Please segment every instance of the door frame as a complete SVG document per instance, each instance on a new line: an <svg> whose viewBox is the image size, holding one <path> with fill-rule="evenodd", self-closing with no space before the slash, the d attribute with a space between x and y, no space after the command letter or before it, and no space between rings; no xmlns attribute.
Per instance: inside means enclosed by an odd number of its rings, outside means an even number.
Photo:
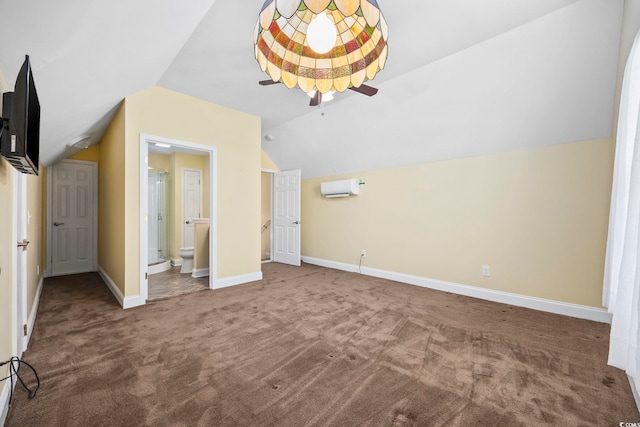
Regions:
<svg viewBox="0 0 640 427"><path fill-rule="evenodd" d="M277 181L273 185L273 199L274 201L272 221L274 232L274 242L273 249L274 247L272 258L274 262L279 262L296 266L301 266L301 225L300 227L301 219L301 169L292 169L276 172L273 176L275 181L276 181L280 175L289 175L293 173L297 176L297 188L298 192L297 197L297 204L296 208L297 212L297 220L293 224L297 225L296 237L297 253L297 259L292 262L283 260L281 256L279 258L276 256L277 250L278 237L275 233L277 224L278 226L278 217L275 211L277 208L277 192L278 188Z"/></svg>
<svg viewBox="0 0 640 427"><path fill-rule="evenodd" d="M91 166L91 172L93 175L93 203L94 209L92 225L94 234L93 251L91 263L92 265L92 271L97 271L98 263L98 214L99 210L98 201L98 163L93 161L76 160L70 159L65 159L55 164L63 163L78 164ZM46 234L47 266L44 272L44 277L51 277L52 273L52 229L51 227L53 215L52 209L53 205L53 169L54 165L47 166L47 176L46 226L45 224Z"/></svg>
<svg viewBox="0 0 640 427"><path fill-rule="evenodd" d="M186 184L185 175L187 171L194 172L198 172L199 176L200 187L199 202L199 218L202 218L203 204L203 187L202 183L203 175L203 171L199 169L191 168L187 167L183 167L180 171L181 177L181 243L180 247L187 247L185 240L185 228L184 226L187 218L185 216L185 206L186 202L185 195L185 188ZM195 234L195 227L194 232Z"/></svg>
<svg viewBox="0 0 640 427"><path fill-rule="evenodd" d="M148 159L148 143L162 143L177 147L201 151L209 154L209 216L210 220L209 239L209 289L216 289L218 277L217 252L217 241L218 237L217 224L217 195L218 191L217 184L218 167L217 163L218 155L217 147L141 133L139 139L139 187L140 203L139 228L140 232L139 241L139 289L140 305L146 304L148 296L148 267L147 263L148 255L148 232L147 221L148 187L147 183Z"/></svg>
<svg viewBox="0 0 640 427"><path fill-rule="evenodd" d="M16 335L13 345L13 354L17 355L21 357L23 353L27 348L27 341L28 335L23 333L23 325L27 325L27 300L26 296L27 290L27 253L17 246L18 239L23 238L27 238L28 213L27 194L27 176L14 170L13 210L16 227L13 227L12 234L12 241L15 252L12 282L14 286L13 298L14 310L15 315L13 329ZM22 231L23 237L19 235L19 231Z"/></svg>
<svg viewBox="0 0 640 427"><path fill-rule="evenodd" d="M268 173L270 176L270 215L272 223L273 223L275 199L273 198L275 197L273 189L274 189L274 176L279 171L272 169L268 169L262 168L260 173ZM273 262L273 240L274 236L273 231L273 224L270 228L270 256L268 260L261 261L264 263Z"/></svg>

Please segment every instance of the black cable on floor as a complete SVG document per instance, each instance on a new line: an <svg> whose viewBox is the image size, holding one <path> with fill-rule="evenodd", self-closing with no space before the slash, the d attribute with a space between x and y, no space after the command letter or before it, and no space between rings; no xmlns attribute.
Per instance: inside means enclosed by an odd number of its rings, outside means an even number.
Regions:
<svg viewBox="0 0 640 427"><path fill-rule="evenodd" d="M16 378L28 393L29 400L30 399L34 398L40 386L40 382L39 377L34 367L28 363L22 360L19 357L15 356L8 360L4 362L0 362L0 366L4 365L9 364L9 374L7 377L0 379L0 382L10 379L11 383L10 390L10 395L9 404L11 404L13 395L13 391L15 383L14 377ZM23 380L18 373L20 368L20 364L24 364L31 369L36 379L37 383L33 390L27 386Z"/></svg>

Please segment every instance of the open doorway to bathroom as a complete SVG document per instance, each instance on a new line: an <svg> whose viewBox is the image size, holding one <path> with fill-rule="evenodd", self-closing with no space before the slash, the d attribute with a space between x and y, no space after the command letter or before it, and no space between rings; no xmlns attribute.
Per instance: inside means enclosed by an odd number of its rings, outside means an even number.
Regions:
<svg viewBox="0 0 640 427"><path fill-rule="evenodd" d="M141 279L140 292L145 301L188 293L213 287L216 272L215 247L215 184L216 149L195 144L142 135L141 140L141 219Z"/></svg>
<svg viewBox="0 0 640 427"><path fill-rule="evenodd" d="M162 152L154 146L149 146L148 174L149 180L148 195L148 300L173 296L209 288L208 275L193 277L193 249L195 237L195 217L201 219L202 191L200 181L197 186L186 186L183 167L182 188L176 188L175 163L183 163L194 164L203 169L207 167L203 153L185 153L176 155L176 152ZM173 247L170 253L170 230L175 227L177 219L182 223L182 243L175 257ZM185 212L184 199L198 204L197 212ZM175 204L181 198L183 205L181 218L176 217ZM187 172L196 172L200 178L203 173L202 169L188 169ZM190 191L200 193L186 198L185 187ZM170 172L162 166L169 167L173 178L169 179ZM189 237L185 236L185 232L189 232Z"/></svg>
<svg viewBox="0 0 640 427"><path fill-rule="evenodd" d="M261 260L263 263L272 261L272 242L273 236L271 223L272 213L272 193L273 177L274 171L263 169L261 173L261 255Z"/></svg>

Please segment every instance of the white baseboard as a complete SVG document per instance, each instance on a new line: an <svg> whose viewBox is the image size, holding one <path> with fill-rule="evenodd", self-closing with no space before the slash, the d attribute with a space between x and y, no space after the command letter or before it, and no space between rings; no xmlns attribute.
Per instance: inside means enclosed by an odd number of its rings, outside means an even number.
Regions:
<svg viewBox="0 0 640 427"><path fill-rule="evenodd" d="M199 278L209 276L209 268L204 268L200 269L193 269L192 272L192 277L195 278Z"/></svg>
<svg viewBox="0 0 640 427"><path fill-rule="evenodd" d="M26 351L34 328L38 309L44 283L44 274L40 277L31 309L31 312L27 321L27 335L24 339L24 351ZM10 379L7 379L2 382L2 388L0 391L0 426L4 425L8 414L10 394L11 383Z"/></svg>
<svg viewBox="0 0 640 427"><path fill-rule="evenodd" d="M11 385L11 381L8 379L0 383L3 385L0 394L0 426L4 426L8 414L10 394Z"/></svg>
<svg viewBox="0 0 640 427"><path fill-rule="evenodd" d="M491 301L501 303L578 318L611 324L611 314L607 310L575 304L510 293L432 279L365 267L360 267L361 274L400 282L418 286ZM358 265L342 263L310 257L303 256L302 260L307 263L350 272L358 272Z"/></svg>
<svg viewBox="0 0 640 427"><path fill-rule="evenodd" d="M25 344L24 349L26 350L30 341L31 336L34 328L38 309L44 283L44 276L42 276L39 281L34 300L29 317L27 323L27 335L25 338Z"/></svg>
<svg viewBox="0 0 640 427"><path fill-rule="evenodd" d="M225 278L221 279L217 279L214 284L214 289L218 289L256 281L263 280L262 271L253 273L242 275Z"/></svg>
<svg viewBox="0 0 640 427"><path fill-rule="evenodd" d="M139 295L132 296L128 297L124 297L124 296L115 283L102 268L98 265L98 272L101 277L117 300L123 309L133 308L144 304Z"/></svg>
<svg viewBox="0 0 640 427"><path fill-rule="evenodd" d="M173 266L182 266L182 258L176 258L178 259L170 258L171 264Z"/></svg>

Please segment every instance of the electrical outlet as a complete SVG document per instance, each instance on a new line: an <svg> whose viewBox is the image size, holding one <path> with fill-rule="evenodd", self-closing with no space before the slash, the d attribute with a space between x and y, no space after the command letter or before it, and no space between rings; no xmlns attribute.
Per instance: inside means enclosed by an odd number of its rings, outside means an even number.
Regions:
<svg viewBox="0 0 640 427"><path fill-rule="evenodd" d="M486 277L490 277L490 266L482 266L482 276Z"/></svg>
<svg viewBox="0 0 640 427"><path fill-rule="evenodd" d="M361 250L361 255L359 256L363 257L366 257L366 250L362 249L364 250Z"/></svg>

